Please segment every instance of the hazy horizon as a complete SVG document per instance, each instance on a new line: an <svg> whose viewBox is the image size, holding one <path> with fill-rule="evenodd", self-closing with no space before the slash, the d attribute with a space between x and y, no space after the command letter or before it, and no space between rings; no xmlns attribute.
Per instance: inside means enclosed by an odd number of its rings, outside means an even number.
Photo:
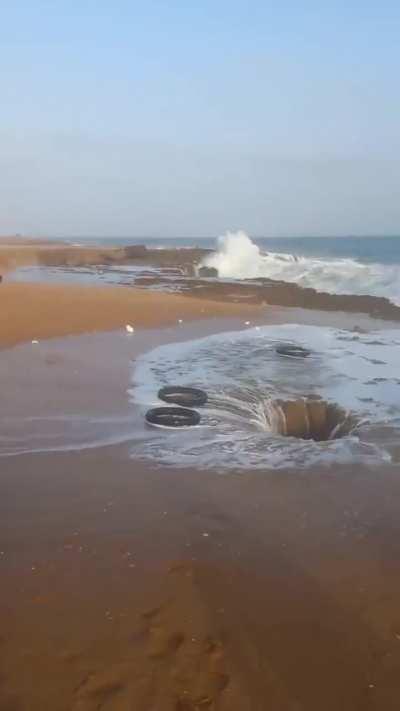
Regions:
<svg viewBox="0 0 400 711"><path fill-rule="evenodd" d="M0 234L0 239L21 239L65 241L77 244L84 243L105 244L109 243L115 245L119 243L136 244L148 244L165 242L172 244L181 242L184 247L186 242L189 247L202 242L207 243L207 248L211 248L210 242L217 246L219 238L223 237L231 231L227 230L221 235L192 235L188 234L184 236L144 235L120 235L116 234L100 235L88 234L84 235L26 234L20 233ZM352 240L350 242L368 240L400 240L400 234L362 235L298 235L249 235L250 239L255 242L269 241L273 243L280 240L285 244L291 241L304 244L308 241L321 245L321 240L327 242ZM239 230L234 233L243 231Z"/></svg>
<svg viewBox="0 0 400 711"><path fill-rule="evenodd" d="M378 6L370 0L348 4L341 0L331 8L309 1L268 8L259 0L243 5L237 2L169 3L102 2L52 4L45 1L18 0L3 10L0 40L2 110L0 116L0 233L69 238L212 238L231 230L243 229L253 237L398 236L400 232L400 97L395 84L400 61L400 7L389 0Z"/></svg>

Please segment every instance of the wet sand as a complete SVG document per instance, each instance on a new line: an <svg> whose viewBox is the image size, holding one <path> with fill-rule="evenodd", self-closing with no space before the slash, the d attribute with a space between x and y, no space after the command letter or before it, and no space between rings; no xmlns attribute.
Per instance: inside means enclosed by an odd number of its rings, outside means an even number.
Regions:
<svg viewBox="0 0 400 711"><path fill-rule="evenodd" d="M219 709L338 711L398 709L400 700L399 531L400 484L397 470L383 472L342 470L326 473L217 475L204 472L153 469L128 459L123 446L68 454L25 456L2 460L0 508L2 527L0 606L2 610L1 651L1 708L28 710Z"/></svg>
<svg viewBox="0 0 400 711"><path fill-rule="evenodd" d="M397 710L400 700L399 530L400 482L398 467L372 469L337 466L321 471L281 472L266 471L217 474L196 469L196 460L190 470L160 467L134 460L134 443L75 452L39 453L0 458L1 569L0 708L9 711L91 711L98 710L189 711L206 708L224 711L278 709L284 711ZM109 399L116 410L123 401L129 376L128 359L150 345L221 328L240 327L241 322L214 321L148 332L130 339L122 333L79 337L12 348L2 354L3 402L7 411L15 404L28 415L30 402L36 415L66 407L105 412ZM351 327L350 317L331 314L331 324ZM274 312L270 320L290 319L288 312ZM305 312L297 312L293 318L308 320Z"/></svg>
<svg viewBox="0 0 400 711"><path fill-rule="evenodd" d="M39 453L0 458L0 610L0 711L262 711L397 711L400 705L400 535L400 471L393 464L377 469L335 467L321 471L283 472L263 471L221 475L196 469L196 460L190 470L158 467L132 459L132 446L122 444L77 452ZM177 318L205 318L211 316L270 319L280 318L277 310L130 290L2 284L0 295L0 336L2 347L26 340L122 326L128 322L140 327L176 323ZM19 355L18 348L2 352L3 404L22 402L33 373ZM68 347L52 342L51 355L41 342L35 358L42 358L44 380L47 369L71 402L83 407L86 395L56 371L68 358ZM92 371L93 407L99 409L112 391L107 375L107 351L96 344L94 350L105 365ZM57 412L57 398L36 381L30 394L37 413L44 404ZM348 319L368 328L367 316L326 314L327 323ZM12 379L13 368L21 370L20 391Z"/></svg>

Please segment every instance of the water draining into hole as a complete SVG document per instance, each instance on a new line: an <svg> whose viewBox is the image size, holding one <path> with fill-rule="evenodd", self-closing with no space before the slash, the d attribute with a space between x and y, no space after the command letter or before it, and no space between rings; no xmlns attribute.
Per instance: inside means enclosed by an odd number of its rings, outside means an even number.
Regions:
<svg viewBox="0 0 400 711"><path fill-rule="evenodd" d="M357 418L335 403L330 403L318 398L301 398L293 400L273 400L265 402L265 413L270 433L318 442L329 441L341 438L351 433L357 427Z"/></svg>
<svg viewBox="0 0 400 711"><path fill-rule="evenodd" d="M400 338L400 331L386 331L364 334L312 326L281 325L215 335L181 344L162 346L141 357L135 367L130 397L143 408L156 405L158 388L168 385L183 385L201 388L208 393L208 402L201 412L201 426L183 434L147 433L134 445L135 456L149 457L176 465L225 468L299 468L341 462L373 463L391 460L400 432L400 379L398 375L397 355ZM278 348L282 342L307 351L307 358L283 357Z"/></svg>

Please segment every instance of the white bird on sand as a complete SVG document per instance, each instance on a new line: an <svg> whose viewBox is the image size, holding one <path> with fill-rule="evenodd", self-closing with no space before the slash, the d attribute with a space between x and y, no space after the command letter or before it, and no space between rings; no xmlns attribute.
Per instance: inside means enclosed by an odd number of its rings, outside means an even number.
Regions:
<svg viewBox="0 0 400 711"><path fill-rule="evenodd" d="M126 325L126 331L129 333L133 333L134 331L134 327L129 324Z"/></svg>

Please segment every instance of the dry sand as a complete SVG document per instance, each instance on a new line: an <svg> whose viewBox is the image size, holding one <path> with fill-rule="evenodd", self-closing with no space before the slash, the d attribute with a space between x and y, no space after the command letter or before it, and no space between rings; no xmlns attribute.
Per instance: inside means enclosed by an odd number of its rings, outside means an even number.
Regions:
<svg viewBox="0 0 400 711"><path fill-rule="evenodd" d="M311 711L397 711L400 706L400 529L400 476L394 466L377 471L343 469L285 473L261 472L219 476L211 472L189 471L153 468L130 458L126 445L76 452L16 456L0 459L0 610L0 711L11 711ZM31 339L119 327L127 322L139 327L211 316L241 316L260 313L260 308L129 290L2 284L0 288L0 342L4 346Z"/></svg>
<svg viewBox="0 0 400 711"><path fill-rule="evenodd" d="M253 317L261 312L262 307L242 304L234 304L209 300L195 300L188 297L119 287L94 287L35 284L5 283L0 286L0 345L4 346L34 339L41 339L93 331L102 331L116 329L131 323L134 327L152 327L176 323L180 318L184 321L214 317Z"/></svg>
<svg viewBox="0 0 400 711"><path fill-rule="evenodd" d="M184 296L115 287L92 287L66 285L4 283L0 287L0 346L7 346L26 341L87 332L111 330L130 324L134 327L152 327L176 323L178 319L191 320L218 317L249 317L261 312L261 306L220 302L210 299L194 300ZM115 259L123 261L123 250L110 248L79 248L33 242L9 245L10 240L0 241L0 267L4 271L23 265L38 263L64 264L101 263Z"/></svg>

